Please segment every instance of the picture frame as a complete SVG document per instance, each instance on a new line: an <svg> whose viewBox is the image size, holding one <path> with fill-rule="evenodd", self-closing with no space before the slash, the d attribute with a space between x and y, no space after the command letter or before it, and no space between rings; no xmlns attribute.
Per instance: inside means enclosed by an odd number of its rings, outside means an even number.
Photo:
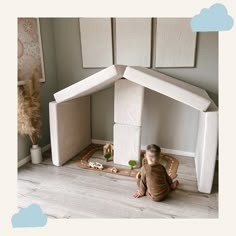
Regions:
<svg viewBox="0 0 236 236"><path fill-rule="evenodd" d="M24 85L26 80L30 79L35 68L39 74L40 78L40 82L45 82L45 75L43 55L42 41L41 36L40 23L39 18L18 18L18 36L17 40L18 46L18 52L17 59L18 70L17 77L18 85Z"/></svg>

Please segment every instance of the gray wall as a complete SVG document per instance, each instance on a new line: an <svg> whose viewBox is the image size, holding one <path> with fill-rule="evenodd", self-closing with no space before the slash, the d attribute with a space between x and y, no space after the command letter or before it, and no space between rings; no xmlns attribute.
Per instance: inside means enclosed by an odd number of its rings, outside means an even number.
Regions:
<svg viewBox="0 0 236 236"><path fill-rule="evenodd" d="M149 143L156 143L165 148L194 152L198 125L198 112L190 107L147 89L146 88L145 93L144 114L143 121L142 144L145 145ZM99 71L101 69L82 69L82 63L81 46L78 18L56 18L53 20L54 26L57 69L57 77L59 86L59 90L76 82L85 78L90 75ZM178 79L185 81L205 89L209 92L213 100L218 104L218 33L199 33L197 42L196 63L196 68L177 68L159 69L160 72L173 76ZM113 128L112 128L114 116L114 87L110 88L91 95L92 103L91 109L92 115L92 139L113 140Z"/></svg>
<svg viewBox="0 0 236 236"><path fill-rule="evenodd" d="M53 27L52 19L44 18L40 18L40 25L42 41L44 57L45 74L46 82L41 84L41 94L40 98L41 102L41 107L42 125L40 133L41 137L39 143L41 147L42 147L50 143L49 126L49 118L48 103L53 100L53 95L58 89L58 84L56 78L55 50L54 44L54 40ZM28 136L24 136L18 135L18 161L24 158L30 154L31 143Z"/></svg>

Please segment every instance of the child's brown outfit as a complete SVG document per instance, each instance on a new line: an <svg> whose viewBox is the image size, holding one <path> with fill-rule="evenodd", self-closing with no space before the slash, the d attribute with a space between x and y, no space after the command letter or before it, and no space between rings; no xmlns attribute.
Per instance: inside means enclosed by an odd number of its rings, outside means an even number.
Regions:
<svg viewBox="0 0 236 236"><path fill-rule="evenodd" d="M168 194L168 193L171 189L170 185L172 184L172 180L169 175L168 175L164 166L160 164L144 164L141 169L141 176L139 177L137 182L141 196L145 195L149 196L155 201L160 201L164 199Z"/></svg>

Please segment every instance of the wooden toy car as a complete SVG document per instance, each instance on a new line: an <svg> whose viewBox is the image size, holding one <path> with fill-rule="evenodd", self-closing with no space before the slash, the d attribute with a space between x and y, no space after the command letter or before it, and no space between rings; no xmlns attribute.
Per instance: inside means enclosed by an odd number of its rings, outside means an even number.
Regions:
<svg viewBox="0 0 236 236"><path fill-rule="evenodd" d="M117 173L118 171L119 170L115 167L114 166L111 170L111 172Z"/></svg>
<svg viewBox="0 0 236 236"><path fill-rule="evenodd" d="M103 165L101 163L95 162L89 162L89 167L94 169L98 169L102 170L103 169Z"/></svg>

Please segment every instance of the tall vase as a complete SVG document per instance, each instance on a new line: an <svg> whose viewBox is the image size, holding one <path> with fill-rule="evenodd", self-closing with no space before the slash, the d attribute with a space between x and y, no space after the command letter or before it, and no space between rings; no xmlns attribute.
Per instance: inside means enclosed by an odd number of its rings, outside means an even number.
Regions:
<svg viewBox="0 0 236 236"><path fill-rule="evenodd" d="M40 147L36 144L37 145L32 145L31 150L30 148L31 156L31 160L33 164L38 164L42 162L42 154L41 147Z"/></svg>

